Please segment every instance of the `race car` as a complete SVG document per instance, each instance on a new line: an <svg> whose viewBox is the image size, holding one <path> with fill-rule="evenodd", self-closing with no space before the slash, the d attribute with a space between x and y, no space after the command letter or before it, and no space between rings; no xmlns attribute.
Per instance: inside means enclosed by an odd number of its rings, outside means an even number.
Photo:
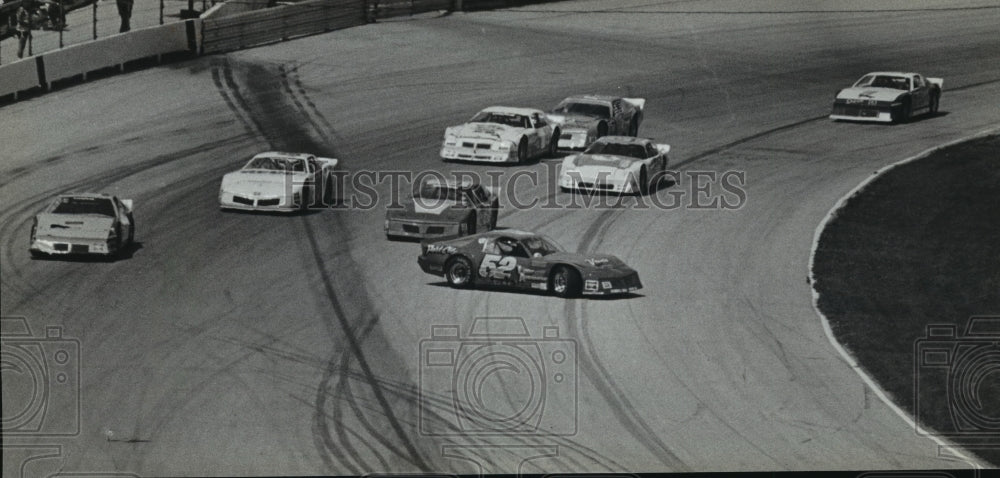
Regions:
<svg viewBox="0 0 1000 478"><path fill-rule="evenodd" d="M559 127L550 123L542 111L534 109L495 106L480 111L465 124L446 128L443 145L440 152L441 159L452 160L522 163L531 158L547 155L554 156L557 152L557 143L560 132Z"/></svg>
<svg viewBox="0 0 1000 478"><path fill-rule="evenodd" d="M650 139L625 136L605 136L597 140L581 154L568 156L563 159L559 182L562 191L586 190L632 194L641 194L650 190L657 179L667 169L670 146L665 144L656 144Z"/></svg>
<svg viewBox="0 0 1000 478"><path fill-rule="evenodd" d="M338 163L338 159L318 157L304 153L265 152L254 155L240 170L223 175L219 194L220 208L241 210L288 211L304 210L310 206L321 207L333 205L334 175Z"/></svg>
<svg viewBox="0 0 1000 478"><path fill-rule="evenodd" d="M35 258L46 256L65 255L98 255L113 257L133 244L135 232L135 221L133 217L133 200L119 198L113 195L90 193L59 195L42 212L36 215L31 229L29 252Z"/></svg>
<svg viewBox="0 0 1000 478"><path fill-rule="evenodd" d="M927 78L915 73L883 72L873 72L865 75L851 87L839 91L835 98L830 118L834 120L844 120L901 123L920 113L937 114L943 85L943 78Z"/></svg>
<svg viewBox="0 0 1000 478"><path fill-rule="evenodd" d="M496 192L471 179L460 181L443 181L432 177L416 187L410 200L404 204L403 209L390 209L386 210L385 231L388 240L401 237L424 238L465 235L494 229L496 225L499 203Z"/></svg>
<svg viewBox="0 0 1000 478"><path fill-rule="evenodd" d="M646 99L640 98L627 98L603 95L581 95L566 98L548 113L549 120L561 126L561 132L558 143L559 149L582 150L598 138L608 135L620 135L637 136L640 124L643 118L643 111Z"/></svg>
<svg viewBox="0 0 1000 478"><path fill-rule="evenodd" d="M418 264L424 272L445 277L451 287L464 288L480 285L489 285L550 292L562 297L574 297L580 295L619 295L634 292L642 287L638 274L615 256L604 254L580 254L566 252L552 240L542 235L523 231L503 229L437 242L426 241L422 243Z"/></svg>

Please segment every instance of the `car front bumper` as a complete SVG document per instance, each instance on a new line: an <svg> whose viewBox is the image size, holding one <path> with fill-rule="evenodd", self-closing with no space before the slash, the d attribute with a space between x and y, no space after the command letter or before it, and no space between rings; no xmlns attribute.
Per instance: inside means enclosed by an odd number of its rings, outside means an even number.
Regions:
<svg viewBox="0 0 1000 478"><path fill-rule="evenodd" d="M631 293L637 291L643 287L637 272L633 272L623 276L608 278L585 278L582 291L582 295L615 295Z"/></svg>
<svg viewBox="0 0 1000 478"><path fill-rule="evenodd" d="M460 235L462 231L460 230L461 226L457 223L433 222L414 221L403 219L387 219L385 226L385 232L387 236L392 236L416 238L436 238L454 236Z"/></svg>
<svg viewBox="0 0 1000 478"><path fill-rule="evenodd" d="M568 150L581 150L586 148L593 140L587 131L580 130L564 131L561 132L558 142L559 149Z"/></svg>
<svg viewBox="0 0 1000 478"><path fill-rule="evenodd" d="M278 196L250 196L237 194L229 192L222 192L220 195L220 208L225 209L252 211L263 211L292 212L300 209L300 205L293 198Z"/></svg>
<svg viewBox="0 0 1000 478"><path fill-rule="evenodd" d="M892 122L892 107L884 105L853 104L835 103L833 107L830 119L834 120L857 121L882 122Z"/></svg>
<svg viewBox="0 0 1000 478"><path fill-rule="evenodd" d="M633 194L638 192L637 184L631 177L615 177L608 175L597 178L588 177L574 174L567 174L563 173L560 177L559 183L562 188L570 190L579 190L601 192L611 192L627 194Z"/></svg>
<svg viewBox="0 0 1000 478"><path fill-rule="evenodd" d="M448 160L467 161L496 162L518 162L517 152L514 148L506 151L500 150L470 148L461 146L452 146L446 145L441 148L440 154L441 158Z"/></svg>

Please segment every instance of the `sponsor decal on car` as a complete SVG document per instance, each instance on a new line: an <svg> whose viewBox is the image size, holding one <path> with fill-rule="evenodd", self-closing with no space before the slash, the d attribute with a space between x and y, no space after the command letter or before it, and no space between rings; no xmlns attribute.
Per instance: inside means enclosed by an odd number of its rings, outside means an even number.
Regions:
<svg viewBox="0 0 1000 478"><path fill-rule="evenodd" d="M584 286L584 292L595 292L599 290L599 284L597 280L586 280Z"/></svg>
<svg viewBox="0 0 1000 478"><path fill-rule="evenodd" d="M432 244L427 247L427 253L446 254L453 254L457 252L457 248L456 247L448 245Z"/></svg>
<svg viewBox="0 0 1000 478"><path fill-rule="evenodd" d="M591 266L598 267L600 266L609 264L610 262L608 259L604 258L591 258L586 260L586 262L590 264Z"/></svg>

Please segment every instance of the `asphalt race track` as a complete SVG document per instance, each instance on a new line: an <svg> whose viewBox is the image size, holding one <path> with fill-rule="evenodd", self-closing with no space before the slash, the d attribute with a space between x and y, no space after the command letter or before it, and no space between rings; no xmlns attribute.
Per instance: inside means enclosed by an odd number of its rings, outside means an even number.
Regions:
<svg viewBox="0 0 1000 478"><path fill-rule="evenodd" d="M495 473L526 472L596 472L944 468L971 466L915 431L872 393L829 343L813 306L806 272L814 230L835 201L878 168L936 145L1000 125L1000 11L994 1L781 2L645 1L591 1L539 5L513 10L402 19L106 78L6 106L0 112L0 200L2 315L25 317L37 336L50 325L79 340L81 400L79 436L26 439L28 444L61 444L61 457L30 466L84 472L120 471L146 475L227 474L356 474L406 471L477 472L469 457L479 453L485 471ZM539 181L523 176L502 200L501 226L545 232L570 250L612 252L637 269L645 286L636 296L614 300L575 300L495 290L455 291L418 269L418 244L386 241L381 227L390 183L376 185L382 203L294 216L223 213L216 207L220 176L264 149L303 150L338 157L350 171L501 171L505 180L520 171L536 172ZM663 204L679 199L680 208L516 208L514 202L569 197L554 190L556 159L515 168L442 163L437 156L443 130L491 104L549 107L570 93L607 92L648 98L641 134L672 145L671 162L683 179L655 193ZM576 427L562 436L424 436L420 428L420 341L430 338L432 325L460 324L464 332L478 316L522 317L534 338L548 325L576 344L575 391L550 382L545 409ZM100 190L135 199L138 247L117 261L30 261L27 248L32 217L55 193ZM945 78L940 115L897 126L829 122L826 118L835 92L871 70L907 70ZM745 201L735 210L695 207L689 176L694 171L745 173ZM425 416L444 421L452 411L443 390L423 390ZM44 416L51 427L73 429L76 410L51 407ZM517 384L488 390L489 399L517 409ZM739 201L716 186L695 202ZM22 391L4 388L4 402Z"/></svg>

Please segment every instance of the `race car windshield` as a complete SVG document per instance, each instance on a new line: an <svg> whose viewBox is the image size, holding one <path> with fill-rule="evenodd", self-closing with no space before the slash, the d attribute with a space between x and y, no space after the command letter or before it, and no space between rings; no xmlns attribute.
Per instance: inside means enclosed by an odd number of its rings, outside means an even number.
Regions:
<svg viewBox="0 0 1000 478"><path fill-rule="evenodd" d="M864 86L888 88L907 91L909 90L909 83L907 77L879 75L869 75L864 77L855 84L855 86Z"/></svg>
<svg viewBox="0 0 1000 478"><path fill-rule="evenodd" d="M621 156L636 158L642 159L646 157L646 148L638 144L626 144L599 142L594 142L585 152L585 154L597 154Z"/></svg>
<svg viewBox="0 0 1000 478"><path fill-rule="evenodd" d="M292 172L303 172L306 170L304 160L296 158L268 157L260 157L251 160L244 169L253 169L273 171Z"/></svg>
<svg viewBox="0 0 1000 478"><path fill-rule="evenodd" d="M583 115L601 118L610 118L610 108L605 105L590 103L568 102L563 102L558 105L553 112L557 113L575 115Z"/></svg>
<svg viewBox="0 0 1000 478"><path fill-rule="evenodd" d="M115 217L115 211L111 200L106 198L83 198L65 197L59 199L59 203L55 207L52 212L56 214L100 215L102 216Z"/></svg>
<svg viewBox="0 0 1000 478"><path fill-rule="evenodd" d="M505 114L493 112L488 112L484 111L479 113L472 118L470 122L499 124L519 128L530 128L530 123L528 118L520 115L512 114Z"/></svg>
<svg viewBox="0 0 1000 478"><path fill-rule="evenodd" d="M558 252L562 252L562 248L550 239L543 236L534 236L521 240L522 244L526 247L532 256L538 255L543 256Z"/></svg>

